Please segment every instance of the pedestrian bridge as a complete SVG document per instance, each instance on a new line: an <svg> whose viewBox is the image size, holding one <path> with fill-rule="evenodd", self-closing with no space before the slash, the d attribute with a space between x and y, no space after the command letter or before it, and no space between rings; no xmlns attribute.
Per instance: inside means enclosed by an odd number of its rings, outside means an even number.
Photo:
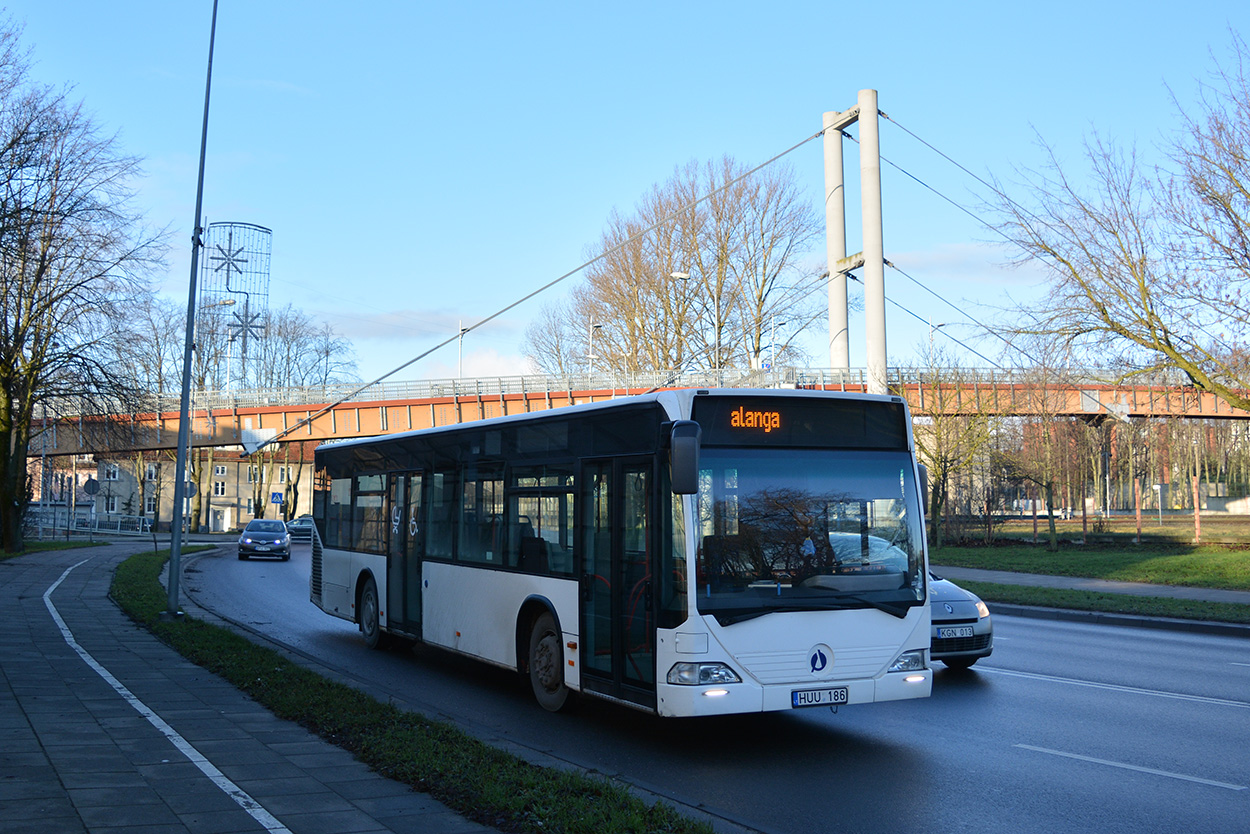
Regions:
<svg viewBox="0 0 1250 834"><path fill-rule="evenodd" d="M590 374L570 376L525 376L376 383L365 388L341 386L195 392L191 402L190 437L193 446L244 446L249 452L265 440L320 442L386 434L601 401L662 389L721 387L789 388L857 392L867 390L864 370L783 369L775 371L652 374L618 377ZM1066 372L1045 378L1036 371L950 369L934 372L892 368L887 385L891 393L906 398L914 415L961 414L965 415L1078 417L1095 423L1113 418L1250 419L1250 412L1232 408L1215 396L1167 379L1120 386L1092 372ZM178 396L156 396L133 413L91 414L64 402L49 406L60 417L49 418L46 434L36 420L30 450L54 455L173 449L177 442L180 414Z"/></svg>

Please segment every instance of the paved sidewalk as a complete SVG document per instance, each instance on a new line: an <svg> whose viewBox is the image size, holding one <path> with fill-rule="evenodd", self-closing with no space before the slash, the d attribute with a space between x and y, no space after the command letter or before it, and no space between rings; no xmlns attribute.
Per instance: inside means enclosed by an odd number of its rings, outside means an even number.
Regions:
<svg viewBox="0 0 1250 834"><path fill-rule="evenodd" d="M0 829L7 834L50 831L134 834L260 832L318 833L413 832L444 834L494 831L465 819L426 795L378 775L347 753L293 724L279 719L220 679L190 663L126 618L106 596L115 565L125 557L150 545L138 542L75 550L40 552L0 562L0 758ZM44 595L70 567L82 561L49 597L71 638L88 657L80 656L45 603ZM116 681L109 681L91 665L92 661Z"/></svg>
<svg viewBox="0 0 1250 834"><path fill-rule="evenodd" d="M991 583L1075 590L1198 601L1242 604L1250 606L1250 591L1242 591L1117 581L931 565L933 573L956 582L963 580ZM1250 637L1250 626L1228 623L1219 623L1091 612L1063 612L1057 609L1031 607L993 603L992 610L1022 616L1037 616L1054 619L1092 620L1107 623L1192 631L1204 633L1227 634Z"/></svg>

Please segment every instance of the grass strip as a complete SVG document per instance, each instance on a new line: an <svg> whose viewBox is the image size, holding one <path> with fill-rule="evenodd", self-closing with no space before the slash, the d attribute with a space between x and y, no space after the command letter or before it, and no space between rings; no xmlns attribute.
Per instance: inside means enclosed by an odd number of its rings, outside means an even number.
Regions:
<svg viewBox="0 0 1250 834"><path fill-rule="evenodd" d="M1160 584L1250 591L1250 550L1244 546L1192 545L1064 545L1056 552L1049 552L1042 546L997 543L993 546L964 547L948 546L931 550L930 561L939 565Z"/></svg>
<svg viewBox="0 0 1250 834"><path fill-rule="evenodd" d="M1242 624L1250 624L1250 606L1236 604L1185 600L1074 590L1048 588L959 580L958 585L976 594L988 603L1000 602L1010 604L1132 615Z"/></svg>
<svg viewBox="0 0 1250 834"><path fill-rule="evenodd" d="M471 820L508 832L609 834L647 832L682 834L711 834L712 827L685 817L663 802L651 806L611 782L577 773L538 767L480 742L456 728L385 704L346 685L329 680L229 630L187 617L177 622L161 622L160 615L167 605L167 593L158 578L168 555L168 551L131 557L116 568L110 594L126 613L193 662L221 676L282 718L294 721L343 748L384 775L428 793Z"/></svg>

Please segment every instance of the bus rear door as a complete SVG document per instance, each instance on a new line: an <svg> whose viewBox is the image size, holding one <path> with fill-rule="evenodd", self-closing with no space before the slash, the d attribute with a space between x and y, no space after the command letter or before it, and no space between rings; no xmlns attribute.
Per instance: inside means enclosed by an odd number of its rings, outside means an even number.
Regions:
<svg viewBox="0 0 1250 834"><path fill-rule="evenodd" d="M421 635L421 531L419 522L420 517L422 474L417 473L394 473L390 480L390 531L387 573L387 600L388 626L417 638Z"/></svg>

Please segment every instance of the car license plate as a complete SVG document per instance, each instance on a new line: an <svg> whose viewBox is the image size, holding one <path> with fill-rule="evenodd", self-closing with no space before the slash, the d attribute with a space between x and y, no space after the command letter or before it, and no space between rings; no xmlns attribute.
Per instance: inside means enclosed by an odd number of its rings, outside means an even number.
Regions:
<svg viewBox="0 0 1250 834"><path fill-rule="evenodd" d="M825 689L805 690L798 690L792 691L792 706L796 708L811 706L847 704L849 696L847 687L834 687Z"/></svg>
<svg viewBox="0 0 1250 834"><path fill-rule="evenodd" d="M962 626L958 627L939 627L938 631L938 635L940 639L963 638L970 638L974 636L974 631L972 626Z"/></svg>
<svg viewBox="0 0 1250 834"><path fill-rule="evenodd" d="M271 550L271 546L258 546L254 549L259 552L266 552Z"/></svg>

